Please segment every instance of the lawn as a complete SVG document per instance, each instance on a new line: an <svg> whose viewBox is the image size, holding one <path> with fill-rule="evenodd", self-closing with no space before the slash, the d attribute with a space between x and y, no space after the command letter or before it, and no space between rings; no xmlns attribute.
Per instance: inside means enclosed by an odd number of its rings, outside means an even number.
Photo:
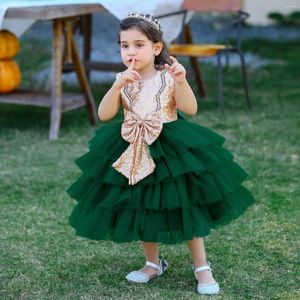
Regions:
<svg viewBox="0 0 300 300"><path fill-rule="evenodd" d="M235 154L235 160L247 170L251 177L245 184L253 193L257 201L243 216L226 226L214 231L205 240L208 260L212 261L214 276L222 288L218 297L201 297L195 293L196 283L191 270L191 262L186 245L161 245L161 256L169 260L170 268L164 276L147 285L128 285L124 277L128 272L143 265L144 257L138 242L119 244L108 241L92 241L76 237L73 230L67 223L67 219L76 202L66 195L66 188L81 174L73 160L87 151L87 143L96 128L89 125L85 110L81 109L63 114L60 137L57 141L48 141L49 113L46 109L13 105L1 105L0 114L0 215L1 249L0 276L0 299L234 299L300 299L299 284L299 226L299 198L300 82L299 41L287 42L271 42L263 40L247 40L244 48L267 59L275 59L276 63L257 69L249 69L249 81L253 112L246 112L239 69L231 67L224 79L225 113L217 111L216 90L216 68L203 63L203 72L209 95L205 100L199 99L199 113L190 120L212 129L226 137L225 147ZM17 57L23 69L24 86L40 86L31 77L34 71L42 67L44 60L49 58L48 48L34 41L36 55L30 63L27 57L32 51L32 41L23 41L23 52ZM92 88L97 104L109 85L93 84Z"/></svg>

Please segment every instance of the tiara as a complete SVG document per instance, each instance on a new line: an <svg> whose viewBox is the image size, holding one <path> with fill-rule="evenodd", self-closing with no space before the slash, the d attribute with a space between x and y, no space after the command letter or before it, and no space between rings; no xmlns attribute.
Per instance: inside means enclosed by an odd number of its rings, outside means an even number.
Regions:
<svg viewBox="0 0 300 300"><path fill-rule="evenodd" d="M160 30L160 25L158 21L154 16L153 18L153 14L149 14L133 13L129 13L128 15L124 17L121 21L122 21L129 18L135 18L143 20L154 26L157 30Z"/></svg>

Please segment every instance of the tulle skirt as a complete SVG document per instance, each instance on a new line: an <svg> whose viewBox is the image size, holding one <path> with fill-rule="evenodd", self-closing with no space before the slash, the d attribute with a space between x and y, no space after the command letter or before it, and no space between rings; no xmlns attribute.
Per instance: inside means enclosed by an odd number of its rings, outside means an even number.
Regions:
<svg viewBox="0 0 300 300"><path fill-rule="evenodd" d="M112 167L113 162L125 151L129 144L121 136L121 121L107 124L96 130L94 135L89 142L89 151L75 161L82 172L81 176L67 189L68 194L78 202L70 215L68 220L70 225L75 228L77 235L95 240L112 240L116 242L129 242L135 240L172 244L206 236L214 229L227 224L245 212L248 207L255 202L254 196L241 184L249 176L244 169L235 162L231 153L223 147L225 138L209 129L181 118L175 121L163 124L162 132L156 141L149 146L151 155L156 165L154 172L134 185L128 185L128 179Z"/></svg>

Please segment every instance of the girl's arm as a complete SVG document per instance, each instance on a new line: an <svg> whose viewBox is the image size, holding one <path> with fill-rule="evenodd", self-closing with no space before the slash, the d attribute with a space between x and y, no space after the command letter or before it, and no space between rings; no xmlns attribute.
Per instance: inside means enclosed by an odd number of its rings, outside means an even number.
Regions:
<svg viewBox="0 0 300 300"><path fill-rule="evenodd" d="M170 66L165 63L165 67L168 71L174 80L175 90L175 98L178 109L183 112L190 115L195 115L197 112L197 103L196 98L189 84L186 79L186 71L184 67L180 64L178 62L175 58L171 56L170 58L174 63Z"/></svg>
<svg viewBox="0 0 300 300"><path fill-rule="evenodd" d="M183 112L189 115L195 115L197 112L197 103L196 98L189 84L185 78L183 81L175 82L175 98L177 106L178 109Z"/></svg>
<svg viewBox="0 0 300 300"><path fill-rule="evenodd" d="M120 95L122 87L123 87L129 83L141 79L140 75L134 69L135 59L133 59L127 70L123 72L123 74L117 79L109 90L105 95L101 101L98 110L98 115L101 121L107 121L113 118L118 112L120 108L121 99L121 95Z"/></svg>
<svg viewBox="0 0 300 300"><path fill-rule="evenodd" d="M113 118L118 112L120 107L121 99L120 95L121 89L122 87L119 86L116 81L108 91L102 99L98 108L98 115L101 121L107 121Z"/></svg>

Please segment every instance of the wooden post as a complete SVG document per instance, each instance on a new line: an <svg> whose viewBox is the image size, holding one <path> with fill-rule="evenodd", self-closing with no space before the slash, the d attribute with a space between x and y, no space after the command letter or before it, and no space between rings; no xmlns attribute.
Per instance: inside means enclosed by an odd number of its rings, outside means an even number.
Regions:
<svg viewBox="0 0 300 300"><path fill-rule="evenodd" d="M64 28L65 40L65 61L68 63L72 63L72 56L71 43L72 27L72 23L70 22L65 22L64 20L63 24Z"/></svg>
<svg viewBox="0 0 300 300"><path fill-rule="evenodd" d="M62 38L63 28L62 19L56 19L53 21L52 56L51 79L51 114L49 138L50 140L54 140L58 138L62 109L62 87L61 83L62 65Z"/></svg>
<svg viewBox="0 0 300 300"><path fill-rule="evenodd" d="M202 78L199 64L197 58L198 57L192 57L192 56L188 58L190 58L190 62L193 69L194 70L195 78L199 91L200 95L204 98L206 94L205 89ZM193 42L192 36L190 28L188 24L187 23L184 27L184 42L188 44L192 44Z"/></svg>
<svg viewBox="0 0 300 300"><path fill-rule="evenodd" d="M78 49L76 45L75 39L73 34L71 34L70 41L71 39L72 54L73 62L77 77L80 84L83 92L85 96L88 113L89 120L91 124L95 124L99 121L97 114L95 104L93 97L88 81L82 61L81 62L80 57Z"/></svg>
<svg viewBox="0 0 300 300"><path fill-rule="evenodd" d="M83 29L83 33L84 43L83 48L84 46L83 53L83 61L86 62L90 61L90 55L92 47L91 48L92 22L92 14L88 14L88 15L83 16L83 22L82 20ZM86 70L86 74L89 81L90 79L90 71L88 70Z"/></svg>

